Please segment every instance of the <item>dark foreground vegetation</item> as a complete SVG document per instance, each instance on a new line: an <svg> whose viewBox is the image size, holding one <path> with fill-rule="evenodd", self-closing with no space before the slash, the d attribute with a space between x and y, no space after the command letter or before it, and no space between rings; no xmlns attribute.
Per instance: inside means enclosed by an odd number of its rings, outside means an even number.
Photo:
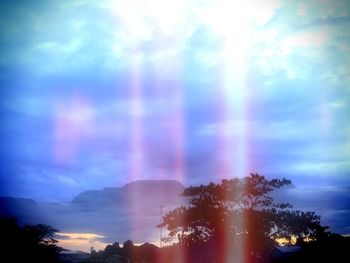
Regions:
<svg viewBox="0 0 350 263"><path fill-rule="evenodd" d="M160 248L154 245L146 243L140 246L134 246L131 241L125 242L123 248L117 242L112 245L108 245L105 250L91 253L90 258L82 262L97 263L107 262L110 263L125 263L129 262L140 263L216 263L269 263L316 262L347 262L348 258L348 252L350 248L350 238L335 234L329 234L321 239L294 246L288 246L283 249L277 246L273 246L258 257L250 255L247 251L243 251L238 255L228 253L225 258L217 254L218 245L208 243L200 245L191 245L187 247L177 244L171 246Z"/></svg>
<svg viewBox="0 0 350 263"><path fill-rule="evenodd" d="M219 184L210 184L186 188L182 195L188 198L188 205L177 208L167 213L158 227L168 229L168 236L163 240L166 244L163 248L147 243L140 246L134 246L132 241L125 241L122 247L118 242L108 246L102 251L93 251L84 258L64 257L65 262L87 262L91 263L104 262L112 263L123 262L134 263L138 262L171 263L179 262L194 263L198 262L207 263L227 263L231 262L244 263L291 262L342 262L347 258L350 247L350 238L329 232L327 226L321 226L320 217L313 212L294 210L291 204L275 202L270 193L291 184L290 180L282 179L268 180L264 177L257 174L253 174L243 179L224 180ZM60 250L56 245L53 235L57 230L44 225L19 227L12 219L1 219L1 254L14 258L11 262L20 262L24 259L28 262L57 262ZM287 246L281 248L276 240L283 240Z"/></svg>
<svg viewBox="0 0 350 263"><path fill-rule="evenodd" d="M39 263L58 262L58 253L62 250L56 245L57 241L54 239L54 235L58 230L46 225L39 225L33 226L31 225L19 226L14 218L0 218L0 248L1 262L32 262Z"/></svg>

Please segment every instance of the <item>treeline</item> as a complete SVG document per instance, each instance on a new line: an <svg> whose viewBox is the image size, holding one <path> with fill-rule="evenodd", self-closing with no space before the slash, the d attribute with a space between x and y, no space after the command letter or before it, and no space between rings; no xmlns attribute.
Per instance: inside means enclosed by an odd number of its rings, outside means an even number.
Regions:
<svg viewBox="0 0 350 263"><path fill-rule="evenodd" d="M303 211L295 210L291 204L275 202L270 193L292 183L286 179L275 179L269 180L259 174L252 174L246 178L225 180L218 184L211 183L207 185L193 186L186 188L182 195L188 199L188 205L176 208L165 215L158 227L166 228L168 235L163 241L166 245L162 248L146 243L140 246L136 246L129 240L122 245L117 242L108 246L103 250L97 252L92 250L89 258L81 262L90 263L195 263L227 263L231 262L252 263L325 262L341 262L348 257L348 251L350 247L350 238L329 232L329 227L321 224L320 217L311 211ZM44 225L30 226L19 226L12 218L0 218L1 241L0 248L2 257L11 259L7 262L57 262L60 248L56 246L54 235L57 230L49 226ZM277 240L284 239L288 245L294 245L293 249L279 249Z"/></svg>
<svg viewBox="0 0 350 263"><path fill-rule="evenodd" d="M323 259L333 260L345 256L346 247L349 246L349 238L329 232L329 227L321 224L320 216L316 215L313 211L302 211L294 209L292 204L276 202L271 193L277 189L281 191L291 184L291 180L283 179L275 179L269 180L258 174L252 174L244 178L223 179L219 184L211 183L207 185L193 186L186 188L182 195L189 200L188 205L176 208L165 215L159 227L166 227L169 233L165 241L170 242L175 242L185 249L185 262L196 262L195 257L203 257L199 262L273 262L277 260L286 260L298 256L299 260L303 261ZM300 248L292 253L287 252L275 253L279 244L277 240L285 240L288 245L294 245Z"/></svg>
<svg viewBox="0 0 350 263"><path fill-rule="evenodd" d="M6 259L6 262L24 262L47 263L51 262L53 263L58 262L58 253L62 250L56 244L57 242L54 238L55 233L59 231L47 225L40 224L38 225L30 225L20 226L13 217L0 217L0 250L1 262Z"/></svg>
<svg viewBox="0 0 350 263"><path fill-rule="evenodd" d="M107 245L105 249L97 252L93 250L91 252L90 259L86 262L90 263L105 262L116 262L120 263L141 262L160 262L159 257L160 249L156 246L152 244L146 243L140 246L135 246L132 241L128 240L129 241L124 242L122 248L118 241L111 245Z"/></svg>
<svg viewBox="0 0 350 263"><path fill-rule="evenodd" d="M239 248L243 249L239 259L230 257L217 259L215 252L220 244L209 243L197 244L193 244L189 246L185 246L177 244L160 248L152 244L146 243L140 246L136 246L130 241L126 241L122 247L118 242L108 246L103 250L97 252L93 250L90 257L91 258L83 262L90 263L163 263L195 263L199 262L204 263L229 263L233 262L248 263L269 263L316 262L344 262L344 259L348 258L348 251L350 247L350 238L329 232L329 234L320 239L308 242L296 246L298 249L291 252L281 252L276 246L263 256L253 258L248 256L248 252L244 250L244 246Z"/></svg>
<svg viewBox="0 0 350 263"><path fill-rule="evenodd" d="M311 211L305 211L295 210L291 204L275 202L271 194L274 190L290 185L291 181L284 179L275 179L269 180L259 174L252 174L244 178L225 179L219 184L211 183L207 185L193 186L186 188L182 195L189 200L188 205L179 207L167 213L158 227L165 227L168 231L168 235L163 241L167 244L174 244L160 249L150 244L145 244L139 247L133 245L130 241L121 248L118 243L107 246L105 250L95 254L94 262L109 262L112 255L121 262L157 262L181 262L190 263L195 262L210 263L214 262L219 263L233 262L252 263L281 262L312 262L325 261L330 262L344 258L349 248L349 238L329 232L329 227L321 224L320 217ZM293 249L279 249L277 241L282 239L289 245L294 245Z"/></svg>

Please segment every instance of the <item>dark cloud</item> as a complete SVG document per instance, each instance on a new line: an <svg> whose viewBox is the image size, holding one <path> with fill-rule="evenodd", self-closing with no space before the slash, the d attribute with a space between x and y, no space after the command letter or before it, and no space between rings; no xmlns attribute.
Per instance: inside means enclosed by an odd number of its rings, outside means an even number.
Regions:
<svg viewBox="0 0 350 263"><path fill-rule="evenodd" d="M279 201L291 203L295 209L300 209L306 211L314 211L321 216L321 220L322 224L330 226L331 231L342 234L348 234L349 228L348 223L350 207L350 187L332 186L327 187L313 188L301 188L295 187L283 188L277 191L272 195Z"/></svg>

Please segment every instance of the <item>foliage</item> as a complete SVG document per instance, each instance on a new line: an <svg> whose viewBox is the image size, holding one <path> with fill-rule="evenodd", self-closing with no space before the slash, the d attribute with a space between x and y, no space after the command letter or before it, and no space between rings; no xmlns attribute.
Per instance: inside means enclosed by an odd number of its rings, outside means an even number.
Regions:
<svg viewBox="0 0 350 263"><path fill-rule="evenodd" d="M123 247L120 247L120 244L117 242L111 245L107 245L103 251L96 252L92 253L90 259L85 262L89 263L93 263L100 262L98 263L109 262L126 262L124 263L131 262L163 262L158 260L159 248L153 245L146 243L140 246L135 246L132 241L128 240L123 243Z"/></svg>
<svg viewBox="0 0 350 263"><path fill-rule="evenodd" d="M0 218L0 231L1 229L0 245L1 255L5 258L11 259L12 262L35 262L39 263L44 262L57 262L57 258L60 248L56 246L57 241L54 238L55 233L59 231L49 226L40 224L35 226L31 225L19 226L14 218Z"/></svg>
<svg viewBox="0 0 350 263"><path fill-rule="evenodd" d="M211 183L207 185L193 186L186 188L182 195L188 198L189 206L181 206L167 213L159 227L167 227L169 233L165 241L169 242L177 239L180 245L188 247L198 244L223 244L220 249L219 254L226 253L230 248L244 244L245 249L251 254L258 255L273 244L277 238L284 238L290 241L292 236L296 236L301 240L317 238L317 233L326 229L320 225L320 219L315 213L292 210L292 206L288 203L276 203L269 193L275 190L292 183L286 179L278 179L268 180L263 176L256 174L252 174L242 179L225 179L219 184Z"/></svg>

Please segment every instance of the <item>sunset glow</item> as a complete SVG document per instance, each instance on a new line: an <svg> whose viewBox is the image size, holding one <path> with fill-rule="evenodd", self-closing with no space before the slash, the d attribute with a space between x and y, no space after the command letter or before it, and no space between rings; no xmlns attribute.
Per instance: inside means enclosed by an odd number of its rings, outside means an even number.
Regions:
<svg viewBox="0 0 350 263"><path fill-rule="evenodd" d="M104 236L96 234L90 233L66 233L62 232L62 233L57 234L58 245L70 250L75 251L79 251L90 252L90 248L92 247L97 250L102 250L109 244L101 241L104 237Z"/></svg>

